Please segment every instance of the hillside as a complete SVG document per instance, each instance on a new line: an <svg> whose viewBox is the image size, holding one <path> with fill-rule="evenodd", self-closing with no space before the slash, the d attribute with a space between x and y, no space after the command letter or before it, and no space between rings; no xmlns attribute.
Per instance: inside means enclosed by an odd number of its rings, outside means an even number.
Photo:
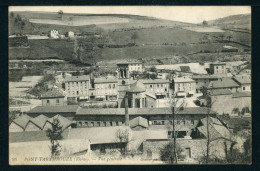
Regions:
<svg viewBox="0 0 260 171"><path fill-rule="evenodd" d="M218 19L209 21L207 22L211 25L219 26L223 28L229 28L245 30L251 30L251 14L243 14L239 15L234 15Z"/></svg>

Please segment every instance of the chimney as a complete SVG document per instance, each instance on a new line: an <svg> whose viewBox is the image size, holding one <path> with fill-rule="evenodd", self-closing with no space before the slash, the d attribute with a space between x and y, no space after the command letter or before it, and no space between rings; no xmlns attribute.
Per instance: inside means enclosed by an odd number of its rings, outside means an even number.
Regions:
<svg viewBox="0 0 260 171"><path fill-rule="evenodd" d="M128 106L128 95L126 92L125 101L125 125L128 126L129 126L129 119Z"/></svg>

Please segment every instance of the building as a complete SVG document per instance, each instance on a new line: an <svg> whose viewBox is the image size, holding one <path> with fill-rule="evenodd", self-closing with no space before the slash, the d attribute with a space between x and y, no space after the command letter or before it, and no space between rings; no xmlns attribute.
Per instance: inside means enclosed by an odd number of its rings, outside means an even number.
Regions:
<svg viewBox="0 0 260 171"><path fill-rule="evenodd" d="M70 101L88 100L89 98L90 79L89 75L84 75L80 76L76 76L66 77L65 80L65 90L67 94L67 100Z"/></svg>
<svg viewBox="0 0 260 171"><path fill-rule="evenodd" d="M118 108L84 108L80 107L77 111L73 120L77 123L77 127L103 127L120 126L125 124L126 117L126 110L122 108L116 109ZM160 129L162 126L166 130L169 125L172 125L172 110L169 108L129 108L128 111L130 123L131 127L131 120L136 119L134 118L141 117L147 120L149 129ZM175 109L176 119L176 124L177 126L186 130L194 128L197 124L199 120L203 118L208 115L215 117L215 112L212 111L205 107L191 107L189 108L184 108L179 110Z"/></svg>
<svg viewBox="0 0 260 171"><path fill-rule="evenodd" d="M66 33L65 36L69 38L74 38L74 32L70 31Z"/></svg>
<svg viewBox="0 0 260 171"><path fill-rule="evenodd" d="M214 74L218 75L222 75L227 73L226 67L226 63L211 63L210 65L209 72L210 70L210 74L214 75Z"/></svg>
<svg viewBox="0 0 260 171"><path fill-rule="evenodd" d="M57 30L50 30L49 33L49 37L52 38L58 39L59 38L59 34Z"/></svg>
<svg viewBox="0 0 260 171"><path fill-rule="evenodd" d="M96 99L98 99L104 101L116 101L117 99L118 93L117 78L115 77L99 77L101 78L96 78L94 79L95 95Z"/></svg>
<svg viewBox="0 0 260 171"><path fill-rule="evenodd" d="M195 75L191 77L193 78L192 79L195 81L196 85L196 93L198 93L202 92L203 87L207 86L210 83L208 82L215 81L216 81L220 79L220 77L216 75Z"/></svg>
<svg viewBox="0 0 260 171"><path fill-rule="evenodd" d="M130 70L128 70L130 73L134 71L141 72L143 72L144 67L142 62L138 61L124 61L126 62L121 62L117 64L120 65L128 65L128 69Z"/></svg>
<svg viewBox="0 0 260 171"><path fill-rule="evenodd" d="M146 90L146 88L142 82L130 79L130 73L129 64L127 63L118 63L117 66L118 94L118 108L124 108L126 104L126 100L130 108L156 107L156 98L153 94Z"/></svg>
<svg viewBox="0 0 260 171"><path fill-rule="evenodd" d="M175 96L180 97L192 96L192 95L196 93L196 85L194 80L190 78L186 77L176 77L178 78L173 78L173 87Z"/></svg>
<svg viewBox="0 0 260 171"><path fill-rule="evenodd" d="M251 92L232 92L231 90L227 89L212 89L211 91L210 89L205 97L205 106L208 102L211 107L211 109L215 111L219 114L221 115L224 114L228 114L232 116L240 114L243 115L247 112L250 113L251 109Z"/></svg>
<svg viewBox="0 0 260 171"><path fill-rule="evenodd" d="M156 96L157 99L169 98L171 93L170 88L170 84L169 80L161 79L140 79L139 81L143 83L146 89L147 90L151 93Z"/></svg>
<svg viewBox="0 0 260 171"><path fill-rule="evenodd" d="M57 87L58 88L53 88L45 93L41 95L42 105L43 106L62 106L66 105L66 104L64 100L65 96L65 92L61 89Z"/></svg>
<svg viewBox="0 0 260 171"><path fill-rule="evenodd" d="M21 117L17 117L17 118L13 120L9 126L9 132L22 132L24 131L26 127L28 122L29 122L30 118L28 115L22 115Z"/></svg>
<svg viewBox="0 0 260 171"><path fill-rule="evenodd" d="M49 118L51 118L58 114L70 120L73 120L74 117L76 112L79 107L78 105L68 105L64 106L38 106L34 108L27 112L27 115L33 118L34 118L40 115L43 115Z"/></svg>
<svg viewBox="0 0 260 171"><path fill-rule="evenodd" d="M240 86L241 92L251 92L251 80L250 76L235 76L237 77L233 77L234 81L236 81Z"/></svg>
<svg viewBox="0 0 260 171"><path fill-rule="evenodd" d="M203 87L203 90L204 96L206 92L207 94L207 91L217 89L227 89L231 91L232 93L237 92L239 91L239 87L240 87L238 83L237 83L231 78L221 78L218 80L214 81L210 81L208 85L205 87Z"/></svg>

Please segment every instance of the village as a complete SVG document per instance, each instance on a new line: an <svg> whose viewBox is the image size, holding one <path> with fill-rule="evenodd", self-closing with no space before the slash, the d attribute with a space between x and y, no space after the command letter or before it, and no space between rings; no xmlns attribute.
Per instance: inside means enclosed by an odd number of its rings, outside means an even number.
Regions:
<svg viewBox="0 0 260 171"><path fill-rule="evenodd" d="M9 49L18 54L9 61L9 144L10 158L13 162L24 161L28 163L54 161L58 163L66 164L76 160L82 164L122 164L126 163L141 164L161 164L165 163L192 164L228 163L234 164L251 162L251 122L252 118L251 95L251 65L250 54L247 47L233 43L231 47L229 40L221 41L221 50L212 52L199 50L203 55L214 54L214 59L202 61L188 61L179 55L171 57L164 56L156 59L136 58L101 60L85 65L82 55L84 51L77 52L87 47L78 40L97 39L103 41L103 35L98 33L85 34L67 29L61 33L56 29L49 29L48 34L37 35L29 34L18 34L9 36ZM57 58L38 58L31 43L44 40L56 43L67 42L73 42L74 52L69 59ZM136 48L150 46L145 44L137 45L133 37L134 43L125 45ZM185 55L192 59L197 53ZM64 55L70 56L64 46ZM52 48L51 53L57 51ZM213 47L215 42L211 42ZM226 60L229 57L233 59Z"/></svg>

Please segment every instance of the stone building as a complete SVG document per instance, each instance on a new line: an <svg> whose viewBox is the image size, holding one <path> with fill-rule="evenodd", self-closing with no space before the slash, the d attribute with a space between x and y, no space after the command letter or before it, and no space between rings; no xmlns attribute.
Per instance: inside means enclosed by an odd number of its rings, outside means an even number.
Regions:
<svg viewBox="0 0 260 171"><path fill-rule="evenodd" d="M90 79L89 75L83 75L81 76L76 76L66 77L65 80L65 90L67 94L67 100L70 101L88 100L89 98L90 80Z"/></svg>
<svg viewBox="0 0 260 171"><path fill-rule="evenodd" d="M191 96L196 93L196 85L194 80L190 78L186 77L176 77L178 78L173 78L173 87L175 96L182 97Z"/></svg>
<svg viewBox="0 0 260 171"><path fill-rule="evenodd" d="M57 87L55 88L53 88L45 93L41 95L42 105L43 106L62 106L66 105L64 98L65 98L65 92L61 89Z"/></svg>
<svg viewBox="0 0 260 171"><path fill-rule="evenodd" d="M224 63L211 63L210 65L209 72L210 70L210 74L215 75L222 75L227 73L226 68L226 64Z"/></svg>
<svg viewBox="0 0 260 171"><path fill-rule="evenodd" d="M118 92L117 79L116 77L101 77L99 78L95 78L94 80L95 94L95 98L104 101L116 101L118 96Z"/></svg>
<svg viewBox="0 0 260 171"><path fill-rule="evenodd" d="M251 77L249 76L242 76L244 75L240 76L233 77L234 81L236 81L240 86L241 92L251 92Z"/></svg>
<svg viewBox="0 0 260 171"><path fill-rule="evenodd" d="M195 81L196 85L196 93L198 93L202 92L203 87L207 86L210 83L208 82L215 81L216 81L220 79L222 77L220 77L216 75L196 75L192 76L192 79Z"/></svg>

